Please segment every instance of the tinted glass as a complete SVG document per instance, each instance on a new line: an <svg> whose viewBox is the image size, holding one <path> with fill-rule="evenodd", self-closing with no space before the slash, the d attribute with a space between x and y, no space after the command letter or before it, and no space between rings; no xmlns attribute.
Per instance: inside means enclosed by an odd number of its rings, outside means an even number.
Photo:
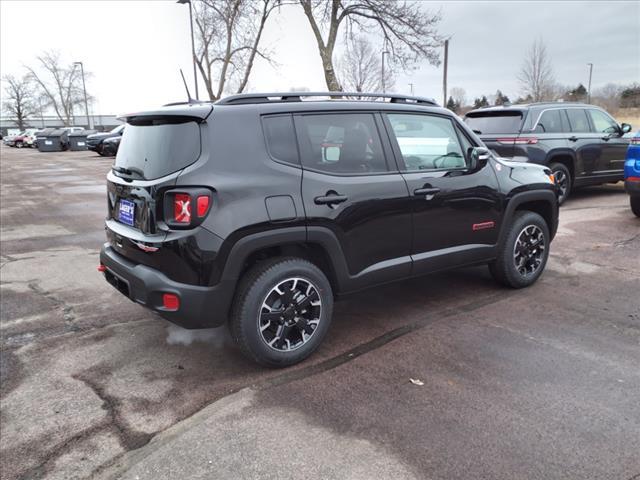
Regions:
<svg viewBox="0 0 640 480"><path fill-rule="evenodd" d="M461 146L455 129L450 119L442 117L426 115L400 114L387 114L388 118L397 141L405 164L405 171L464 168L466 164L462 146Z"/></svg>
<svg viewBox="0 0 640 480"><path fill-rule="evenodd" d="M521 129L523 117L522 112L516 111L503 111L499 112L479 112L468 115L465 119L470 128L480 134L515 133L519 133Z"/></svg>
<svg viewBox="0 0 640 480"><path fill-rule="evenodd" d="M182 123L143 125L127 125L123 132L122 140L118 150L114 166L132 170L134 178L155 179L174 172L183 168L196 161L200 154L201 144L199 125L194 120Z"/></svg>
<svg viewBox="0 0 640 480"><path fill-rule="evenodd" d="M305 115L300 117L301 130L297 132L306 149L302 162L305 167L337 174L362 174L388 171L383 153L381 143L373 116L369 114L328 114L326 115Z"/></svg>
<svg viewBox="0 0 640 480"><path fill-rule="evenodd" d="M547 110L541 115L535 128L535 132L546 133L559 133L563 131L562 121L561 119L560 110Z"/></svg>
<svg viewBox="0 0 640 480"><path fill-rule="evenodd" d="M582 109L571 108L566 110L572 132L582 132L580 133L590 132L590 126L586 114L586 112Z"/></svg>
<svg viewBox="0 0 640 480"><path fill-rule="evenodd" d="M285 116L276 116L263 118L263 122L265 135L268 149L270 154L274 159L296 164L298 163L298 154L294 130L291 116L287 115Z"/></svg>
<svg viewBox="0 0 640 480"><path fill-rule="evenodd" d="M618 127L617 123L602 111L593 109L589 109L588 111L596 131L602 133L614 133L618 131Z"/></svg>

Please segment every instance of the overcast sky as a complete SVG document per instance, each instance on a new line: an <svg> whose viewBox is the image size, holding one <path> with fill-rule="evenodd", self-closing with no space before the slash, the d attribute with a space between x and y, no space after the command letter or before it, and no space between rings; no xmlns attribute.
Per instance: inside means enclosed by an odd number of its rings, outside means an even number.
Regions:
<svg viewBox="0 0 640 480"><path fill-rule="evenodd" d="M172 101L183 100L185 96L178 69L182 68L192 85L188 8L173 1L28 1L0 0L0 70L1 74L23 74L23 64L35 64L35 57L46 49L58 49L67 61L83 61L86 70L93 73L86 87L97 100L93 108L96 113L111 114L153 107ZM558 82L569 85L588 82L588 62L594 63L593 89L610 82L625 84L640 80L640 1L492 2L471 1L421 2L424 10L441 11L440 34L451 35L449 54L449 87L464 87L469 99L484 94L493 94L499 88L513 99L520 94L516 77L525 51L536 38L541 37L546 42ZM301 9L295 6L284 8L270 20L264 36L265 45L275 52L276 68L259 60L250 79L250 91L279 91L302 86L315 90L326 90L315 41ZM398 73L395 88L397 92L409 93L409 83L414 83L414 94L442 99L442 69L425 63L409 74Z"/></svg>

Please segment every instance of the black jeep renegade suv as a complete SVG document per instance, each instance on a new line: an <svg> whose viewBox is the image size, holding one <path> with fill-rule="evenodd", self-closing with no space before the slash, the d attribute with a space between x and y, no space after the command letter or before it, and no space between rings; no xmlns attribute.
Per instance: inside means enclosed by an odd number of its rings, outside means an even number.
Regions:
<svg viewBox="0 0 640 480"><path fill-rule="evenodd" d="M519 105L509 105L478 109L468 112L464 120L488 147L502 157L510 158L519 157L526 161L547 166L551 169L559 188L559 204L563 203L568 197L573 187L623 181L625 154L631 139L622 136L631 131L631 125L618 123L601 108L586 104L559 102Z"/></svg>
<svg viewBox="0 0 640 480"><path fill-rule="evenodd" d="M213 327L228 323L233 337L245 354L264 365L283 366L299 362L317 349L331 322L334 297L379 284L446 269L485 262L498 282L517 289L534 283L544 269L558 221L557 189L549 169L536 165L509 162L493 157L473 132L453 114L427 99L367 93L368 100L337 100L343 93L238 94L213 103L182 104L124 116L127 126L108 183L107 243L102 247L99 269L110 283L130 299L187 328Z"/></svg>

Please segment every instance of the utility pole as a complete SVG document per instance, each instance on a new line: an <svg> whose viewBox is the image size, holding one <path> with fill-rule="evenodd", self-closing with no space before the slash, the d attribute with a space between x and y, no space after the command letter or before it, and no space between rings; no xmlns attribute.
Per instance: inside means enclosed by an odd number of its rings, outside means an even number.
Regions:
<svg viewBox="0 0 640 480"><path fill-rule="evenodd" d="M82 78L84 97L85 109L87 121L89 129L93 129L93 122L89 115L88 103L86 90L85 77L83 67L83 63L81 62L74 62L74 66L76 65L80 65Z"/></svg>
<svg viewBox="0 0 640 480"><path fill-rule="evenodd" d="M414 84L412 83L407 84L410 86L410 93L413 97L414 91Z"/></svg>
<svg viewBox="0 0 640 480"><path fill-rule="evenodd" d="M185 4L185 3L189 5L189 9L190 29L191 34L192 54L193 72L195 87L195 99L198 100L199 98L197 77L196 64L195 43L194 38L193 27L192 4L191 0L177 0L177 4Z"/></svg>
<svg viewBox="0 0 640 480"><path fill-rule="evenodd" d="M382 53L381 74L382 94L386 93L385 76L385 55L389 55L389 51L383 49Z"/></svg>
<svg viewBox="0 0 640 480"><path fill-rule="evenodd" d="M591 85L592 77L593 63L587 63L587 64L589 67L589 73L588 92L588 102L590 105L591 101Z"/></svg>
<svg viewBox="0 0 640 480"><path fill-rule="evenodd" d="M447 102L447 81L448 59L448 51L449 39L446 39L444 43L444 48L443 81L443 106L446 106Z"/></svg>

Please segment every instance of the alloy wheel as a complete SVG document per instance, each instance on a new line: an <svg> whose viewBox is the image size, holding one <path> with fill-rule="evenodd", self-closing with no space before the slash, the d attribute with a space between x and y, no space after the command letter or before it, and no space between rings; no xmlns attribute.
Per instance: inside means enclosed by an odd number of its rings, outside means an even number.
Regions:
<svg viewBox="0 0 640 480"><path fill-rule="evenodd" d="M522 229L517 238L514 246L513 255L514 264L518 272L523 276L529 276L535 274L540 268L543 262L546 246L544 233L541 228L535 225L528 225Z"/></svg>
<svg viewBox="0 0 640 480"><path fill-rule="evenodd" d="M569 180L565 172L561 170L557 170L554 172L554 177L557 185L558 185L560 192L560 198L562 199L567 196L569 185Z"/></svg>
<svg viewBox="0 0 640 480"><path fill-rule="evenodd" d="M293 277L280 282L265 297L258 316L258 326L262 340L271 348L280 351L292 351L298 349L308 342L317 330L322 311L322 304L317 287L309 280L298 277Z"/></svg>

